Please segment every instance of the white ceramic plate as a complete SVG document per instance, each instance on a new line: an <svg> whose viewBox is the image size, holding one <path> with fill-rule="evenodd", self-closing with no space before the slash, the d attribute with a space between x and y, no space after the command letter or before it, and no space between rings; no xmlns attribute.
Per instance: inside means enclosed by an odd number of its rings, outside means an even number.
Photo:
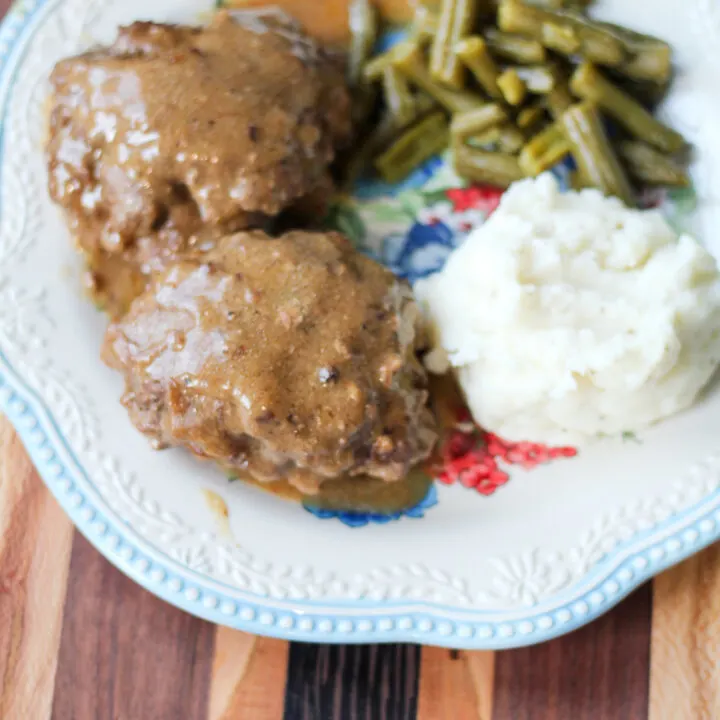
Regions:
<svg viewBox="0 0 720 720"><path fill-rule="evenodd" d="M720 394L714 392L696 408L642 435L636 443L611 438L571 458L527 472L513 468L511 481L487 497L462 487L438 485L436 506L396 521L349 527L335 518L321 520L297 506L234 482L180 451L152 452L120 406L121 381L97 359L105 319L80 295L78 262L60 215L48 200L42 146L48 72L60 57L79 51L94 41L110 42L119 23L138 19L194 21L213 4L207 0L26 0L11 13L0 32L0 99L2 171L0 182L0 405L16 426L46 482L81 531L117 566L151 591L198 616L253 632L294 639L339 642L412 641L467 648L499 648L533 643L564 633L595 618L650 576L720 537ZM720 255L720 180L719 95L716 81L720 68L720 6L713 0L607 0L600 14L672 41L680 71L666 113L699 150L693 174L700 201L693 223L707 245ZM229 528L224 528L202 498L207 487L222 495L229 508Z"/></svg>

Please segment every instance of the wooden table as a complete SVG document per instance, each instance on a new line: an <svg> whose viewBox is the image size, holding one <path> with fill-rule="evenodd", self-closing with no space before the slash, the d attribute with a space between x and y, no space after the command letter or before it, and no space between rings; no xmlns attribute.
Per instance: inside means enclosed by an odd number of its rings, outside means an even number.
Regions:
<svg viewBox="0 0 720 720"><path fill-rule="evenodd" d="M40 480L9 423L0 416L0 720L341 720L600 720L720 720L720 545L713 547L638 590L607 616L567 636L536 647L502 652L460 652L406 645L362 646L308 645L255 637L206 623L170 606L134 584L100 556L73 528Z"/></svg>
<svg viewBox="0 0 720 720"><path fill-rule="evenodd" d="M720 720L720 546L708 550L638 590L612 612L587 627L541 646L504 652L461 652L405 645L343 646L305 645L255 637L208 624L166 604L134 584L110 565L75 531L40 480L8 422L0 416L0 720L345 720L600 720ZM10 0L0 0L1 17Z"/></svg>

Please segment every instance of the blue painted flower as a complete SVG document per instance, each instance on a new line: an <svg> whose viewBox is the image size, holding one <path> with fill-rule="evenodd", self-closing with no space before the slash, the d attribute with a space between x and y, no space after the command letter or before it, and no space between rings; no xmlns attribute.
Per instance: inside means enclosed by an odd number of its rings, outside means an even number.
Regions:
<svg viewBox="0 0 720 720"><path fill-rule="evenodd" d="M407 232L389 235L384 239L381 254L382 260L396 275L408 279L411 283L441 269L455 245L453 231L446 225L439 221L433 224L413 223Z"/></svg>
<svg viewBox="0 0 720 720"><path fill-rule="evenodd" d="M308 512L321 519L337 519L349 527L362 527L371 523L384 524L403 517L418 518L424 517L425 511L435 506L438 502L435 484L431 484L425 497L416 505L406 510L390 514L366 513L343 511L323 510L302 505Z"/></svg>

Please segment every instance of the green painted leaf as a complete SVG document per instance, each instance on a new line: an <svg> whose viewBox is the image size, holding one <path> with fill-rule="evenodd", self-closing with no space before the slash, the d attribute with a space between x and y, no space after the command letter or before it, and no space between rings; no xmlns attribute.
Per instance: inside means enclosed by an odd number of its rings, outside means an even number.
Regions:
<svg viewBox="0 0 720 720"><path fill-rule="evenodd" d="M416 190L409 190L399 194L398 200L406 212L406 215L413 219L426 207L427 203L425 198L421 192Z"/></svg>
<svg viewBox="0 0 720 720"><path fill-rule="evenodd" d="M674 213L682 214L689 214L696 210L697 206L697 197L693 186L682 188L674 188L668 191L668 197L673 206Z"/></svg>
<svg viewBox="0 0 720 720"><path fill-rule="evenodd" d="M408 216L406 210L402 207L392 203L386 202L370 203L365 206L366 211L375 221L388 223L403 222L408 222Z"/></svg>
<svg viewBox="0 0 720 720"><path fill-rule="evenodd" d="M338 203L331 208L325 223L329 228L334 229L346 235L356 245L362 244L366 236L366 230L365 225L355 207L347 203Z"/></svg>

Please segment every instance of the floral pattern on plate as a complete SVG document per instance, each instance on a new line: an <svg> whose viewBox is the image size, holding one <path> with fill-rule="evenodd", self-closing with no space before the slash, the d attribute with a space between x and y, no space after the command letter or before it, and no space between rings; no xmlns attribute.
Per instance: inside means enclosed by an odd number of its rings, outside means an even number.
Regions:
<svg viewBox="0 0 720 720"><path fill-rule="evenodd" d="M358 247L413 284L419 279L441 270L452 251L463 243L471 232L484 223L500 203L503 191L497 188L466 183L453 171L445 156L430 159L395 187L378 181L361 181L351 198L341 198L332 209L329 221L332 226L348 235ZM522 465L526 470L557 459L576 456L577 450L571 447L553 448L531 442L510 443L477 427L466 409L459 409L457 425L442 442L439 461L432 466L433 477L445 484L459 484L488 497L511 478L501 465ZM687 231L687 220L696 207L696 195L692 188L670 190L663 188L645 191L639 200L640 207L661 209L677 232ZM437 502L434 494L434 502L390 516L309 510L321 518L336 518L353 527L364 526L371 522L386 522L406 515L417 517ZM573 161L565 161L551 170L564 190L570 189ZM412 514L419 507L422 511L419 515Z"/></svg>

